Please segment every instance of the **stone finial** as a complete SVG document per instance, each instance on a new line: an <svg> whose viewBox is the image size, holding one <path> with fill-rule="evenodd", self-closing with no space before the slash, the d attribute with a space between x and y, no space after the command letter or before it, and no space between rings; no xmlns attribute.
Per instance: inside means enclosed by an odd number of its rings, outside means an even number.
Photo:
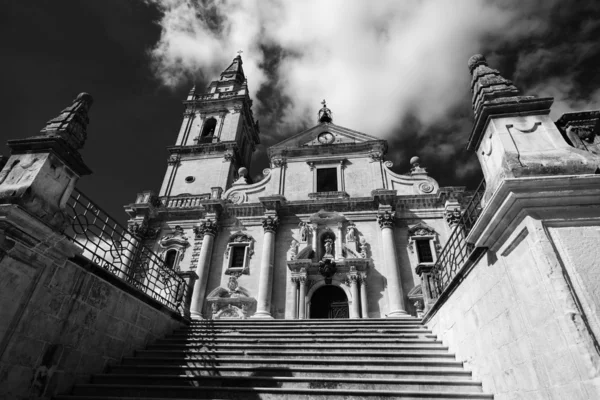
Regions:
<svg viewBox="0 0 600 400"><path fill-rule="evenodd" d="M326 123L332 122L332 113L330 109L326 107L326 101L324 100L320 103L324 106L319 110L318 115L318 122L328 122Z"/></svg>
<svg viewBox="0 0 600 400"><path fill-rule="evenodd" d="M547 113L553 101L553 98L538 98L534 96L523 96L511 81L501 76L499 71L489 67L484 56L478 53L469 59L468 67L472 77L471 83L472 103L475 119L474 128L466 148L474 150L478 145L489 116L521 112L539 111Z"/></svg>
<svg viewBox="0 0 600 400"><path fill-rule="evenodd" d="M81 92L70 106L66 108L56 117L47 122L46 126L41 130L41 134L48 137L58 137L62 139L71 147L76 150L82 149L88 136L86 130L89 121L88 112L94 102L92 97L89 93Z"/></svg>
<svg viewBox="0 0 600 400"><path fill-rule="evenodd" d="M474 69L479 65L483 65L488 66L487 61L485 57L481 54L476 54L472 56L469 58L468 63L469 72L472 74Z"/></svg>

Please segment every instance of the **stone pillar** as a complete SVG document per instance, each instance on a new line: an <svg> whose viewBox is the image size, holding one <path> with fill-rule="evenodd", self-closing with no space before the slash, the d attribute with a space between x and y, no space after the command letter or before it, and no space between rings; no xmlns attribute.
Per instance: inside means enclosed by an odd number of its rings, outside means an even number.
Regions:
<svg viewBox="0 0 600 400"><path fill-rule="evenodd" d="M181 306L183 315L190 319L190 309L192 302L192 296L195 283L198 277L194 271L185 271L177 273L185 282L184 287L180 288L177 294L177 302L181 302Z"/></svg>
<svg viewBox="0 0 600 400"><path fill-rule="evenodd" d="M298 319L306 319L306 289L307 277L303 276L302 276L298 278L299 280L300 287L299 294L299 315Z"/></svg>
<svg viewBox="0 0 600 400"><path fill-rule="evenodd" d="M202 246L200 252L196 273L198 278L195 282L192 297L190 311L191 317L194 319L202 319L202 313L206 292L208 275L214 242L218 227L216 222L211 219L202 222L198 228L196 228L196 235L199 235L203 237Z"/></svg>
<svg viewBox="0 0 600 400"><path fill-rule="evenodd" d="M380 226L382 234L382 245L384 256L384 262L386 266L386 274L389 303L389 312L385 315L389 318L407 318L411 316L405 311L404 302L404 297L400 278L399 267L396 255L393 229L394 223L394 214L387 210L378 215L378 222Z"/></svg>
<svg viewBox="0 0 600 400"><path fill-rule="evenodd" d="M344 239L343 228L343 223L338 221L337 225L337 229L336 233L337 237L335 243L335 251L334 258L337 259L341 259L343 253L342 248L342 244Z"/></svg>
<svg viewBox="0 0 600 400"><path fill-rule="evenodd" d="M298 294L299 296L298 284L299 278L297 277L293 277L291 278L292 286L293 305L292 310L292 319L298 319L298 311L299 303Z"/></svg>
<svg viewBox="0 0 600 400"><path fill-rule="evenodd" d="M273 269L273 265L275 246L275 236L279 221L277 215L270 215L262 221L264 230L264 234L261 265L260 270L257 306L257 310L252 318L272 319L271 312L271 299L272 291Z"/></svg>
<svg viewBox="0 0 600 400"><path fill-rule="evenodd" d="M348 277L352 298L352 302L350 310L350 319L356 319L360 318L360 301L359 294L358 279L359 279L357 274L349 274Z"/></svg>
<svg viewBox="0 0 600 400"><path fill-rule="evenodd" d="M369 318L368 311L368 307L367 284L367 279L366 275L361 275L359 280L360 284L360 293L361 311L361 315L363 319Z"/></svg>
<svg viewBox="0 0 600 400"><path fill-rule="evenodd" d="M122 258L121 262L117 276L122 279L127 281L130 275L131 268L135 260L134 260L139 243L137 236L127 233L124 238L122 242L125 244L125 248L122 253Z"/></svg>

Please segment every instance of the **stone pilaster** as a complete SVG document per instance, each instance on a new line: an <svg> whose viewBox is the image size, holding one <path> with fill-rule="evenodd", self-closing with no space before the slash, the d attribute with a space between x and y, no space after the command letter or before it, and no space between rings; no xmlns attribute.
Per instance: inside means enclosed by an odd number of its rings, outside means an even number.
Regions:
<svg viewBox="0 0 600 400"><path fill-rule="evenodd" d="M299 291L298 287L299 279L298 277L293 277L291 278L292 290L292 298L293 302L292 309L292 319L298 319L298 311L299 301L298 294L299 296Z"/></svg>
<svg viewBox="0 0 600 400"><path fill-rule="evenodd" d="M215 219L216 215L201 222L199 226L195 230L196 235L203 238L202 245L196 270L197 279L194 285L190 309L190 314L193 319L202 319L202 313L206 292L208 276L215 237L218 230L218 226Z"/></svg>
<svg viewBox="0 0 600 400"><path fill-rule="evenodd" d="M361 315L363 319L369 318L368 309L368 293L367 274L362 274L359 276L360 290Z"/></svg>
<svg viewBox="0 0 600 400"><path fill-rule="evenodd" d="M299 314L298 319L306 319L306 291L308 279L306 276L302 276L298 277L300 289L299 290Z"/></svg>
<svg viewBox="0 0 600 400"><path fill-rule="evenodd" d="M393 233L394 221L394 213L386 209L378 215L378 221L382 234L382 245L384 256L384 260L386 267L387 288L389 301L389 312L385 315L389 318L403 318L411 316L405 311L404 298L400 277L399 268L395 248L394 231Z"/></svg>
<svg viewBox="0 0 600 400"><path fill-rule="evenodd" d="M259 284L257 304L257 310L252 318L272 319L271 312L271 304L274 254L275 248L275 236L279 221L278 217L273 213L262 220L264 232L262 255L259 280Z"/></svg>
<svg viewBox="0 0 600 400"><path fill-rule="evenodd" d="M360 306L359 283L359 277L356 272L352 272L347 275L347 281L350 287L352 297L352 301L350 311L350 319L356 319L360 318Z"/></svg>

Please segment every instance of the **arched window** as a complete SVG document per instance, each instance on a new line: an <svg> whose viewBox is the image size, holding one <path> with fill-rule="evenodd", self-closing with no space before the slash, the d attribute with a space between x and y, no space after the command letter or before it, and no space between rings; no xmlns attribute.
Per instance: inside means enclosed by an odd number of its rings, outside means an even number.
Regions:
<svg viewBox="0 0 600 400"><path fill-rule="evenodd" d="M206 120L201 134L201 138L203 139L210 140L208 139L209 137L212 141L212 138L215 134L216 124L217 126L217 120L212 117Z"/></svg>
<svg viewBox="0 0 600 400"><path fill-rule="evenodd" d="M177 258L178 253L176 249L171 249L166 252L165 257L165 266L169 269L174 269Z"/></svg>

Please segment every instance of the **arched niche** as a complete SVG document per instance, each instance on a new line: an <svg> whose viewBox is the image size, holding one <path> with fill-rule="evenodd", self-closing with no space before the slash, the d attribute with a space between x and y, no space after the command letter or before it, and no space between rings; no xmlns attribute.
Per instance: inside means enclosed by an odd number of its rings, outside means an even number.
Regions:
<svg viewBox="0 0 600 400"><path fill-rule="evenodd" d="M317 281L310 287L305 297L305 305L307 312L307 318L310 318L310 308L313 294L320 288L327 285L324 279ZM342 289L345 293L348 300L349 311L350 313L350 318L353 318L351 305L354 300L351 293L350 288L341 281L335 277L332 277L331 285L336 286Z"/></svg>

